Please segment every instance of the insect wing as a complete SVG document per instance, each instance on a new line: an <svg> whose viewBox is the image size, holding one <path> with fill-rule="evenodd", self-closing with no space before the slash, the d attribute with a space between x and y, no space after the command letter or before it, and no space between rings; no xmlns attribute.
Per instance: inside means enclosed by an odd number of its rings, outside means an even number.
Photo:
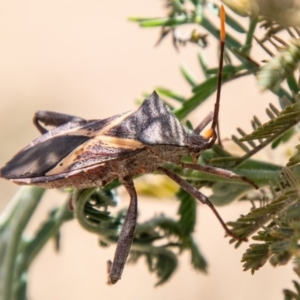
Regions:
<svg viewBox="0 0 300 300"><path fill-rule="evenodd" d="M45 174L48 176L56 175L58 174L67 173L71 171L88 168L92 166L96 166L104 162L117 159L122 159L137 154L145 149L145 145L138 141L131 139L118 138L114 137L106 136L96 136L96 137L87 141L78 147L70 153L63 159L53 168Z"/></svg>
<svg viewBox="0 0 300 300"><path fill-rule="evenodd" d="M58 136L53 138L37 144L33 147L28 147L23 150L13 157L1 170L1 176L8 179L21 178L30 178L42 176L60 161L62 157L64 157L70 153L74 148L78 146L90 138L83 136L72 136Z"/></svg>
<svg viewBox="0 0 300 300"><path fill-rule="evenodd" d="M142 148L142 143L127 139L119 139L116 137L110 137L106 135L109 130L121 122L131 114L131 111L123 114L114 116L103 120L98 120L75 122L71 122L58 127L46 133L38 138L14 156L0 171L0 176L7 179L33 178L54 175L54 174L67 173L72 170L82 169L102 162L134 154L136 150Z"/></svg>
<svg viewBox="0 0 300 300"><path fill-rule="evenodd" d="M165 144L183 146L188 145L188 134L186 130L180 123L167 106L162 102L157 94L153 92L136 111L131 111L102 120L82 121L70 122L57 127L38 138L12 158L1 171L0 175L5 178L12 179L33 178L63 174L96 166L104 162L111 160L127 158L140 152L148 145L152 146Z"/></svg>

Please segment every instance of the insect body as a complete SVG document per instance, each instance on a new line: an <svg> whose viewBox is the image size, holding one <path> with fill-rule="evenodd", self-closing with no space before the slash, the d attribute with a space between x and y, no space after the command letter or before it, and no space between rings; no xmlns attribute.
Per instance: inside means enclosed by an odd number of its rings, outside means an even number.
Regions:
<svg viewBox="0 0 300 300"><path fill-rule="evenodd" d="M217 138L216 129L218 118L223 55L225 35L224 25L225 11L221 8L221 44L220 71L218 75L218 90L214 113L209 115L192 133L183 127L167 106L160 99L156 92L152 93L137 110L118 115L102 120L88 120L68 115L39 111L34 118L34 123L43 135L38 138L12 158L0 171L0 176L18 184L36 185L49 188L73 187L78 189L95 186L103 186L117 178L124 185L130 196L130 205L120 234L114 259L110 267L109 276L109 281L114 284L120 279L133 239L137 216L137 197L133 182L136 175L158 171L168 176L194 197L211 208L228 235L237 238L228 228L208 198L189 183L163 166L167 162L178 164L182 167L227 177L241 179L255 186L250 180L226 170L195 164L181 162L182 156L189 155L196 161L201 152L212 147ZM199 134L212 120L211 130L204 137ZM48 131L39 122L56 127L52 130Z"/></svg>
<svg viewBox="0 0 300 300"><path fill-rule="evenodd" d="M15 183L23 185L34 185L49 188L71 187L79 189L95 186L103 186L117 178L126 188L131 198L130 204L124 224L119 239L114 261L111 267L109 278L112 284L120 279L132 243L137 217L137 198L133 182L134 177L142 173L151 173L155 171L159 171L167 175L198 200L210 206L224 228L227 234L235 237L228 228L206 196L173 172L163 167L166 162L171 162L192 169L237 179L248 180L227 170L181 162L182 156L187 155L197 158L201 152L211 147L215 141L216 136L213 130L207 137L199 135L199 131L212 119L211 115L193 132L188 131L171 112L167 105L162 102L156 92L153 92L137 110L118 115L102 120L92 120L88 121L77 117L50 112L39 112L35 115L34 122L43 134L14 156L0 171L1 177L8 179ZM58 126L49 132L40 125L40 121L47 125Z"/></svg>
<svg viewBox="0 0 300 300"><path fill-rule="evenodd" d="M65 116L72 121L55 128L35 140L18 154L1 169L1 176L19 184L32 184L48 188L72 187L77 188L82 188L105 185L114 179L130 177L143 173L151 173L167 161L179 164L182 156L192 153L198 154L206 148L207 140L198 134L188 132L160 99L154 91L143 103L139 109L115 116L107 119L86 121L77 117ZM50 115L63 118L64 115L51 113L38 112L35 119Z"/></svg>

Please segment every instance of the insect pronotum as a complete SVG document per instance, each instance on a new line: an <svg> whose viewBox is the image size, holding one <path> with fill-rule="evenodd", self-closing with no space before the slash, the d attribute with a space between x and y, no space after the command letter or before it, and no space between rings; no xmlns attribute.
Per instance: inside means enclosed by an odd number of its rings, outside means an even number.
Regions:
<svg viewBox="0 0 300 300"><path fill-rule="evenodd" d="M168 176L198 200L210 207L223 227L227 235L237 238L228 228L209 199L188 182L163 166L167 162L172 162L186 168L243 180L255 186L251 181L228 170L188 163L181 162L183 155L189 155L196 160L201 152L212 147L217 137L216 129L218 120L225 34L224 24L225 16L224 8L221 7L221 50L217 94L214 113L207 116L193 132L188 131L178 120L160 99L156 92L152 93L137 110L124 113L101 120L86 120L78 117L46 111L38 111L34 117L34 123L42 135L14 156L0 171L0 176L20 185L34 185L49 188L71 187L79 189L95 186L103 186L117 178L124 185L130 196L130 205L119 238L114 258L109 269L109 282L113 284L120 279L130 250L135 230L137 215L137 197L133 179L136 175L158 171ZM200 132L212 121L211 129L203 137ZM56 126L53 130L48 131L40 124Z"/></svg>

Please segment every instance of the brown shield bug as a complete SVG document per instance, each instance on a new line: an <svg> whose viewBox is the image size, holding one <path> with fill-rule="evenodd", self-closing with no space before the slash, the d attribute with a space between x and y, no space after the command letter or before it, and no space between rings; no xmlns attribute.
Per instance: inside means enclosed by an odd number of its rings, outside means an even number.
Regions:
<svg viewBox="0 0 300 300"><path fill-rule="evenodd" d="M197 128L192 132L183 127L167 106L160 99L156 92L152 93L137 110L128 112L101 120L87 120L77 117L52 112L40 111L35 114L34 123L42 135L14 156L0 171L0 176L20 185L34 185L46 188L53 188L72 187L78 189L96 186L104 186L116 178L124 185L130 196L130 205L120 234L114 259L109 269L109 281L114 284L120 279L132 242L136 225L137 211L137 197L133 179L136 175L157 171L168 176L199 201L210 207L229 236L236 237L228 228L209 199L189 183L171 171L164 167L166 162L171 162L193 170L197 170L226 177L241 179L255 186L251 181L230 171L214 167L182 162L182 157L189 154L195 161L204 150L209 149L214 145L217 137L216 129L218 120L225 34L224 23L225 15L223 7L221 13L221 44L220 67L218 79L217 99L215 105L214 113L205 118ZM200 132L212 121L211 128L207 134L202 136ZM54 130L48 131L40 124L55 126Z"/></svg>

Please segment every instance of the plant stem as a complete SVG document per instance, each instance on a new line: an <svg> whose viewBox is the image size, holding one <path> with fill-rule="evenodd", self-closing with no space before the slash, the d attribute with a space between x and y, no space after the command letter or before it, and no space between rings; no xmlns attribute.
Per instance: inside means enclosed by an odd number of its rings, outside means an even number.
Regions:
<svg viewBox="0 0 300 300"><path fill-rule="evenodd" d="M4 217L1 218L0 229L3 225L2 222L6 223L5 229L2 229L0 239L0 250L2 247L1 253L3 253L3 258L0 264L0 295L1 299L9 300L12 299L12 290L16 273L15 272L15 268L17 260L18 250L20 243L22 234L33 213L38 205L45 190L41 188L33 187L22 187L17 193L13 199L14 207L8 207L7 211L4 212Z"/></svg>

